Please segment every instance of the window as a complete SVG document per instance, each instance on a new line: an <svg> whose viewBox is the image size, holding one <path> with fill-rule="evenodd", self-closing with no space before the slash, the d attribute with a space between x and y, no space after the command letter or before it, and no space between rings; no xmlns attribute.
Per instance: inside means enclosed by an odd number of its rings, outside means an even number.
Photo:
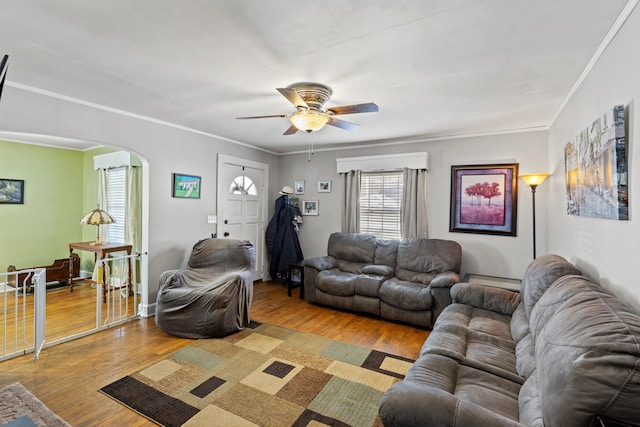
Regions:
<svg viewBox="0 0 640 427"><path fill-rule="evenodd" d="M105 227L106 229L106 241L113 243L125 243L125 232L126 188L126 167L121 167L108 169L107 174L107 212L114 218L116 222Z"/></svg>
<svg viewBox="0 0 640 427"><path fill-rule="evenodd" d="M243 195L248 195L253 196L257 195L257 190L255 185L253 181L248 177L243 175L244 176L239 176L234 179L230 187L230 194Z"/></svg>
<svg viewBox="0 0 640 427"><path fill-rule="evenodd" d="M379 238L390 239L401 239L401 211L403 188L403 176L402 171L390 172L362 173L360 185L360 203L359 216L361 233L372 234Z"/></svg>

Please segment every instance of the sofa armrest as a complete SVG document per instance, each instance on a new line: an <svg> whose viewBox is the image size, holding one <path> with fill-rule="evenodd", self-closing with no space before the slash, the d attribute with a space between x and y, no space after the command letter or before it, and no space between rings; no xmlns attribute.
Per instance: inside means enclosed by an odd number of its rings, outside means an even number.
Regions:
<svg viewBox="0 0 640 427"><path fill-rule="evenodd" d="M338 267L338 263L336 259L330 256L325 256L321 257L318 257L305 260L304 263L305 266L313 268L319 271L326 270Z"/></svg>
<svg viewBox="0 0 640 427"><path fill-rule="evenodd" d="M176 284L181 287L181 284L177 283L173 280L176 273L182 270L178 269L171 269L173 270L168 270L161 273L159 281L159 290L163 288L171 288L176 286Z"/></svg>
<svg viewBox="0 0 640 427"><path fill-rule="evenodd" d="M446 271L433 278L429 285L431 294L433 298L432 315L432 327L435 322L444 308L452 303L450 288L456 283L460 281L459 274L453 271Z"/></svg>
<svg viewBox="0 0 640 427"><path fill-rule="evenodd" d="M432 288L442 288L446 287L449 288L460 281L460 277L459 274L453 271L446 271L439 274L429 283Z"/></svg>
<svg viewBox="0 0 640 427"><path fill-rule="evenodd" d="M476 284L466 283L458 283L451 288L451 294L453 303L457 303L466 304L476 308L484 309L507 315L512 315L520 302L520 295L518 292Z"/></svg>
<svg viewBox="0 0 640 427"><path fill-rule="evenodd" d="M363 274L367 274L381 276L389 280L394 274L394 268L391 266L379 264L371 264L365 266L362 271Z"/></svg>
<svg viewBox="0 0 640 427"><path fill-rule="evenodd" d="M523 425L491 411L479 405L460 399L448 392L428 385L410 381L403 381L393 385L383 396L379 405L379 416L385 427L396 426L427 426L450 427L481 426L512 427L516 426L523 427Z"/></svg>
<svg viewBox="0 0 640 427"><path fill-rule="evenodd" d="M316 277L320 271L327 270L338 267L338 263L336 259L330 256L324 256L322 257L311 258L304 261L304 297L308 302L313 303L317 302L316 295Z"/></svg>

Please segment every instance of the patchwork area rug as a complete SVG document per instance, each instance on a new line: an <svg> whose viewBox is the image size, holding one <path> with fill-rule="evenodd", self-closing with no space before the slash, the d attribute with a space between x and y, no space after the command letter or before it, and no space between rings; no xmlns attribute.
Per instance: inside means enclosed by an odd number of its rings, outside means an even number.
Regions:
<svg viewBox="0 0 640 427"><path fill-rule="evenodd" d="M41 426L66 427L70 425L63 420L49 409L38 399L18 382L0 389L0 426L5 424L19 426Z"/></svg>
<svg viewBox="0 0 640 427"><path fill-rule="evenodd" d="M100 391L159 424L167 426L209 426L214 425L237 426L382 426L377 416L379 402L384 392L394 383L402 379L413 361L373 350L273 325L253 322L249 328L225 338L199 340L156 363L104 387Z"/></svg>

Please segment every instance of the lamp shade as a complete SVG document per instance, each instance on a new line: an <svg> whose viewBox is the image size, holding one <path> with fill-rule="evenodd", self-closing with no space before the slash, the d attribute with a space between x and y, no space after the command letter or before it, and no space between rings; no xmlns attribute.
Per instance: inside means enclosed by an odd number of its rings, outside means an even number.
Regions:
<svg viewBox="0 0 640 427"><path fill-rule="evenodd" d="M97 208L86 214L79 223L89 225L101 225L112 224L116 222L114 218L110 214L103 210Z"/></svg>
<svg viewBox="0 0 640 427"><path fill-rule="evenodd" d="M523 175L519 175L519 178L526 184L530 186L536 186L542 183L546 178L550 176L550 174L527 174Z"/></svg>
<svg viewBox="0 0 640 427"><path fill-rule="evenodd" d="M293 114L290 118L291 123L299 130L306 132L313 132L319 130L327 124L329 120L328 116L319 112L303 110L297 112Z"/></svg>

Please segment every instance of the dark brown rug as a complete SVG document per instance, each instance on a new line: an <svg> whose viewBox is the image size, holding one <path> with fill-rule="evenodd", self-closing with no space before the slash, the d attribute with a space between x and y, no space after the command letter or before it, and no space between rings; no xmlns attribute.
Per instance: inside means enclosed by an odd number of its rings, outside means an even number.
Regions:
<svg viewBox="0 0 640 427"><path fill-rule="evenodd" d="M359 426L366 427L382 425L377 416L378 403L384 392L394 383L402 379L413 361L408 359L306 333L268 324L252 323L251 327L233 335L220 339L199 340L164 359L102 388L102 392L157 423L166 426L210 426L214 425L237 426Z"/></svg>

